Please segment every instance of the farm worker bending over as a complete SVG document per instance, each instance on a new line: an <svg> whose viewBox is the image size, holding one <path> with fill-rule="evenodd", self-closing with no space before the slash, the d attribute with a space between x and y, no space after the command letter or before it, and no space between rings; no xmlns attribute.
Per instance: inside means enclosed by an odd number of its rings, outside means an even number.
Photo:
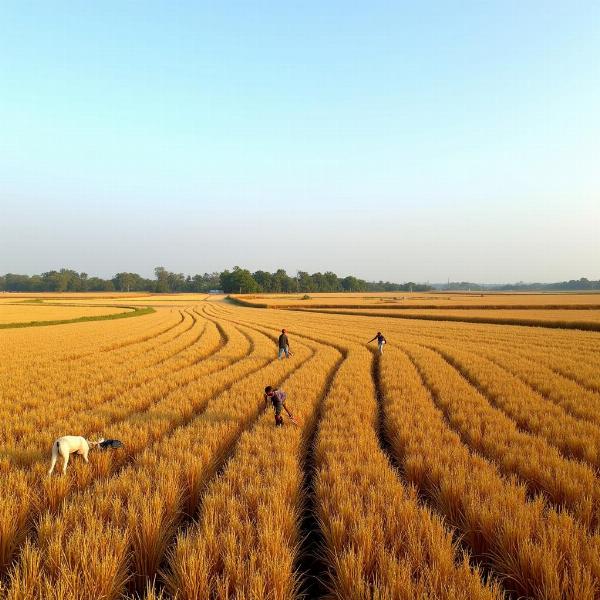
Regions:
<svg viewBox="0 0 600 600"><path fill-rule="evenodd" d="M370 340L369 340L368 344L376 339L377 339L378 345L378 347L380 354L383 354L383 348L386 343L386 339L385 338L382 334L381 332L377 332L376 336Z"/></svg>
<svg viewBox="0 0 600 600"><path fill-rule="evenodd" d="M265 389L264 399L267 406L269 400L271 400L275 415L275 424L278 428L283 425L283 421L282 410L285 410L291 419L294 417L285 405L286 396L285 392L271 386L267 386Z"/></svg>
<svg viewBox="0 0 600 600"><path fill-rule="evenodd" d="M289 346L289 342L288 338L286 334L286 329L282 329L282 332L278 339L278 357L280 360L285 352L286 359L290 357Z"/></svg>

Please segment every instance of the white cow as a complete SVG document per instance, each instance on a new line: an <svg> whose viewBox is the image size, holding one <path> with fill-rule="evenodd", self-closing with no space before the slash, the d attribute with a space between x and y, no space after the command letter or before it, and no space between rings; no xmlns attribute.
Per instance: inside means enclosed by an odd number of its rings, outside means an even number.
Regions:
<svg viewBox="0 0 600 600"><path fill-rule="evenodd" d="M50 468L47 474L51 475L53 471L59 455L63 458L63 474L65 474L71 453L76 453L82 455L86 464L88 461L88 453L91 447L96 446L104 440L104 437L95 442L88 442L83 436L64 436L59 438L53 443L52 450L52 459Z"/></svg>

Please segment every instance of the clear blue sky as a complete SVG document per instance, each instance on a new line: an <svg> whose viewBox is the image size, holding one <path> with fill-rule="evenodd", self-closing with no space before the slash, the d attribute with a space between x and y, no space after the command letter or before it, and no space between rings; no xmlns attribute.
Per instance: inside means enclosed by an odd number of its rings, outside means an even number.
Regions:
<svg viewBox="0 0 600 600"><path fill-rule="evenodd" d="M240 264L251 269L332 270L373 279L407 280L550 281L583 276L600 279L600 2L508 1L490 2L90 2L0 2L0 271L33 273L64 266L106 276L123 269L149 275L156 264L191 274Z"/></svg>

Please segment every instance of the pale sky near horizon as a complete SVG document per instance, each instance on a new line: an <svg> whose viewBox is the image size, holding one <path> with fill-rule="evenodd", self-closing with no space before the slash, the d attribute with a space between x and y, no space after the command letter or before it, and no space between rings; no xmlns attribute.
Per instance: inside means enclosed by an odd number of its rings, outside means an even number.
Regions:
<svg viewBox="0 0 600 600"><path fill-rule="evenodd" d="M600 277L600 2L545 1L399 2L21 2L0 2L0 272L37 273L64 266L104 277L128 270L149 276L158 264L176 272L197 273L241 265L252 269L348 272L370 280L514 282Z"/></svg>

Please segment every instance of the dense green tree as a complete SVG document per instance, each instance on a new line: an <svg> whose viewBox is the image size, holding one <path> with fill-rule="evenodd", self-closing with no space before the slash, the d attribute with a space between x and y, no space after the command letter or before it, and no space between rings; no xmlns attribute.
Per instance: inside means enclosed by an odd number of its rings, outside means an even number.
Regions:
<svg viewBox="0 0 600 600"><path fill-rule="evenodd" d="M272 286L271 291L274 293L286 293L290 291L290 279L285 270L280 268L272 276Z"/></svg>
<svg viewBox="0 0 600 600"><path fill-rule="evenodd" d="M87 282L87 291L114 291L115 287L112 280L106 280L96 277L90 277Z"/></svg>
<svg viewBox="0 0 600 600"><path fill-rule="evenodd" d="M184 273L177 273L167 272L167 282L168 288L170 292L186 292L186 279Z"/></svg>
<svg viewBox="0 0 600 600"><path fill-rule="evenodd" d="M8 273L4 277L4 288L9 291L19 291L21 292L30 291L30 284L28 276Z"/></svg>
<svg viewBox="0 0 600 600"><path fill-rule="evenodd" d="M115 275L112 280L114 286L116 290L127 292L131 291L134 285L134 274L125 272L122 272Z"/></svg>
<svg viewBox="0 0 600 600"><path fill-rule="evenodd" d="M259 287L249 270L240 268L239 266L235 266L232 272L225 270L221 275L221 288L227 293L252 293L257 292Z"/></svg>
<svg viewBox="0 0 600 600"><path fill-rule="evenodd" d="M163 267L155 267L154 271L156 279L155 290L158 293L167 293L171 291L169 288L169 274L167 270Z"/></svg>
<svg viewBox="0 0 600 600"><path fill-rule="evenodd" d="M341 285L343 290L349 292L355 292L364 291L365 287L364 282L353 276L347 276L341 280Z"/></svg>
<svg viewBox="0 0 600 600"><path fill-rule="evenodd" d="M253 273L253 279L257 282L260 291L265 292L272 292L273 278L271 273L264 271L260 270Z"/></svg>
<svg viewBox="0 0 600 600"><path fill-rule="evenodd" d="M328 270L323 276L325 283L325 287L324 291L330 292L334 292L341 291L342 289L341 283L339 279L336 274Z"/></svg>
<svg viewBox="0 0 600 600"><path fill-rule="evenodd" d="M191 279L190 287L189 291L197 293L205 293L215 289L220 289L221 282L220 279L220 273L205 273L202 275L198 274L193 276Z"/></svg>
<svg viewBox="0 0 600 600"><path fill-rule="evenodd" d="M297 272L298 291L304 293L314 291L314 283L311 277L308 272L302 271Z"/></svg>

